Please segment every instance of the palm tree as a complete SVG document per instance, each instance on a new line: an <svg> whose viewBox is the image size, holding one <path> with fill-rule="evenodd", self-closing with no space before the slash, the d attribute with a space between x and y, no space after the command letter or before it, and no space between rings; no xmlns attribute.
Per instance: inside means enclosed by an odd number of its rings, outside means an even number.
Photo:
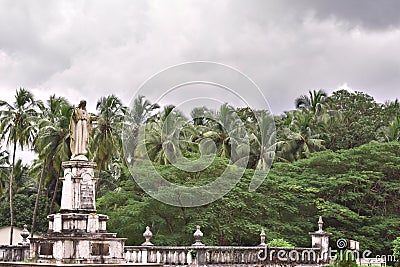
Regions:
<svg viewBox="0 0 400 267"><path fill-rule="evenodd" d="M389 125L390 126L385 127L382 131L383 136L385 141L388 142L394 142L392 141L399 142L400 140L400 117L396 117Z"/></svg>
<svg viewBox="0 0 400 267"><path fill-rule="evenodd" d="M213 112L206 107L204 106L202 107L197 107L193 108L191 112L191 116L193 120L193 124L197 127L207 126L212 119L213 121L214 116Z"/></svg>
<svg viewBox="0 0 400 267"><path fill-rule="evenodd" d="M312 130L313 124L313 116L311 113L307 113L296 111L295 110L291 116L290 116L292 120L290 126L283 129L283 140L277 143L278 151L278 157L291 162L297 160L301 158L308 157L311 152L319 151L325 149L324 142L318 134L314 134Z"/></svg>
<svg viewBox="0 0 400 267"><path fill-rule="evenodd" d="M122 148L121 139L122 125L127 112L127 108L122 103L120 99L114 95L100 98L97 103L96 108L99 113L97 125L94 129L93 140L91 144L91 148L99 167L99 178L102 179L102 172L105 168L108 161L109 161L114 157L121 157L120 153ZM98 182L97 186L99 186Z"/></svg>
<svg viewBox="0 0 400 267"><path fill-rule="evenodd" d="M123 136L122 136L124 144L124 153L125 158L129 158L129 161L133 160L135 151L138 145L138 140L139 130L142 125L151 117L152 112L160 107L157 103L153 104L148 100L145 99L144 96L139 95L134 101L125 118L125 122L123 126Z"/></svg>
<svg viewBox="0 0 400 267"><path fill-rule="evenodd" d="M324 106L327 95L328 94L324 91L320 89L321 90L315 91L317 90L309 91L309 96L305 95L301 95L300 97L295 100L295 105L297 109L306 110L304 111L309 111L316 115L319 115L322 110Z"/></svg>
<svg viewBox="0 0 400 267"><path fill-rule="evenodd" d="M249 137L245 130L244 124L239 117L236 112L234 108L226 104L223 104L215 115L213 119L210 123L209 130L201 135L204 138L208 138L212 139L215 143L217 148L217 155L222 157L229 158L233 162L240 160L244 157L248 156L249 153L248 148Z"/></svg>
<svg viewBox="0 0 400 267"><path fill-rule="evenodd" d="M36 198L32 222L31 235L33 236L35 228L37 214L40 196L45 176L52 180L54 173L58 176L55 177L56 182L50 207L50 213L52 213L57 192L60 174L62 169L61 165L62 161L68 160L70 156L69 143L69 122L73 109L66 99L59 97L55 97L53 94L47 102L47 106L42 109L42 117L44 118L39 121L39 131L34 143L35 149L39 155L39 159L38 163L41 167L41 171Z"/></svg>
<svg viewBox="0 0 400 267"><path fill-rule="evenodd" d="M20 194L31 195L35 193L37 189L37 185L34 179L29 175L30 171L29 165L23 163L21 159L18 159L15 164L14 171L13 193L16 194Z"/></svg>
<svg viewBox="0 0 400 267"><path fill-rule="evenodd" d="M134 101L132 108L129 115L133 118L133 122L137 125L142 125L149 117L152 111L156 110L157 109L161 107L156 103L152 104L150 101L145 99L144 96L139 95Z"/></svg>
<svg viewBox="0 0 400 267"><path fill-rule="evenodd" d="M276 139L276 134L274 121L272 116L265 113L258 117L258 121L259 129L255 132L252 133L252 138L257 145L257 151L258 159L255 165L255 169L265 171L269 169L275 156L276 142L275 137Z"/></svg>
<svg viewBox="0 0 400 267"><path fill-rule="evenodd" d="M7 139L6 144L13 146L13 153L11 173L9 183L10 218L10 245L12 245L13 239L14 216L13 207L13 183L16 154L17 144L22 149L31 144L35 137L37 131L35 121L37 119L38 113L36 108L42 104L36 101L32 93L22 88L16 91L15 102L11 104L4 101L0 101L0 121L1 119L0 127L1 137Z"/></svg>
<svg viewBox="0 0 400 267"><path fill-rule="evenodd" d="M142 157L146 155L153 161L155 161L163 165L175 162L178 158L182 157L181 152L182 142L189 141L189 140L179 138L184 135L181 129L186 120L185 116L172 105L169 105L164 107L162 112L157 114L151 118L145 129L144 136L141 137L141 143L139 144L137 156Z"/></svg>

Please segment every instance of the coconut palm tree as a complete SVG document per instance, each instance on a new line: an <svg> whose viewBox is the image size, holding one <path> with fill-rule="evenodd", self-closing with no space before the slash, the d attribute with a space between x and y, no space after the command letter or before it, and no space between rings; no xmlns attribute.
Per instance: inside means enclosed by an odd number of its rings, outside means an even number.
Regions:
<svg viewBox="0 0 400 267"><path fill-rule="evenodd" d="M120 99L114 95L111 95L106 97L101 97L97 103L96 108L99 113L97 120L97 125L94 129L93 136L93 140L91 143L91 149L99 168L99 177L101 182L103 170L106 168L106 164L114 157L120 157L122 148L121 139L122 126L125 116L127 113L127 108L122 103ZM99 186L100 182L96 185Z"/></svg>
<svg viewBox="0 0 400 267"><path fill-rule="evenodd" d="M39 155L39 159L37 163L41 168L40 177L36 198L32 222L31 235L34 233L40 196L45 177L51 181L55 179L55 184L50 209L50 213L53 213L54 204L57 193L59 178L62 170L61 163L69 159L70 158L69 141L69 122L73 109L66 99L61 97L55 97L54 95L49 98L46 106L42 108L42 118L39 122L39 131L34 143L35 150Z"/></svg>
<svg viewBox="0 0 400 267"><path fill-rule="evenodd" d="M21 159L18 159L15 164L14 171L13 193L15 194L19 194L34 195L37 190L37 184L35 180L30 176L30 170L29 165L23 163Z"/></svg>
<svg viewBox="0 0 400 267"><path fill-rule="evenodd" d="M10 245L12 245L13 239L14 216L13 207L13 184L16 153L17 145L22 149L31 144L35 138L37 130L35 122L37 120L38 114L37 107L42 105L40 102L36 102L32 93L22 88L16 91L15 102L11 104L4 101L0 101L0 131L2 135L1 137L6 139L6 145L12 145L13 154L12 159L12 165L9 183L10 218Z"/></svg>
<svg viewBox="0 0 400 267"><path fill-rule="evenodd" d="M259 129L252 133L252 140L254 140L257 145L257 153L258 159L254 167L256 170L260 170L264 171L269 170L274 159L275 155L275 151L277 143L276 142L276 134L274 120L272 116L265 113L258 117L258 121Z"/></svg>
<svg viewBox="0 0 400 267"><path fill-rule="evenodd" d="M156 103L152 104L150 101L145 99L144 96L139 95L134 101L132 108L129 115L133 118L133 122L137 125L142 125L150 116L152 111L156 110L157 109L161 107Z"/></svg>
<svg viewBox="0 0 400 267"><path fill-rule="evenodd" d="M152 104L150 101L145 99L144 96L139 95L134 101L125 118L123 128L123 136L122 136L124 144L124 157L129 159L129 161L133 160L135 151L138 145L138 136L140 127L151 117L153 111L161 107L156 103Z"/></svg>
<svg viewBox="0 0 400 267"><path fill-rule="evenodd" d="M209 125L209 130L202 134L202 138L209 138L213 140L217 148L217 155L222 157L229 158L233 162L240 160L244 157L247 157L249 153L248 148L249 137L246 132L244 124L233 107L223 103L213 118L207 118L210 120Z"/></svg>
<svg viewBox="0 0 400 267"><path fill-rule="evenodd" d="M400 117L396 117L389 125L382 130L382 134L385 141L388 142L394 142L392 141L399 142L400 140Z"/></svg>
<svg viewBox="0 0 400 267"><path fill-rule="evenodd" d="M290 116L292 120L290 126L283 129L283 140L277 143L277 153L279 158L284 159L291 162L297 160L301 158L308 157L311 152L318 151L325 149L324 140L320 139L319 134L313 133L313 114L304 112L294 111L292 115Z"/></svg>
<svg viewBox="0 0 400 267"><path fill-rule="evenodd" d="M162 111L151 118L145 129L145 135L142 139L142 141L138 148L137 156L143 157L147 154L151 160L163 165L174 162L182 156L181 151L183 144L183 142L190 141L190 138L179 138L186 135L184 133L185 130L182 131L182 126L187 125L185 116L172 105L169 105L164 107Z"/></svg>
<svg viewBox="0 0 400 267"><path fill-rule="evenodd" d="M323 109L327 95L328 94L324 91L320 89L321 90L315 91L317 90L309 91L309 96L305 95L301 95L300 97L295 100L295 105L297 109L299 109L312 112L312 114L317 115L319 115Z"/></svg>
<svg viewBox="0 0 400 267"><path fill-rule="evenodd" d="M197 127L206 126L213 120L215 115L211 110L206 107L202 106L204 107L197 107L193 108L191 112L191 116L193 120L193 124Z"/></svg>

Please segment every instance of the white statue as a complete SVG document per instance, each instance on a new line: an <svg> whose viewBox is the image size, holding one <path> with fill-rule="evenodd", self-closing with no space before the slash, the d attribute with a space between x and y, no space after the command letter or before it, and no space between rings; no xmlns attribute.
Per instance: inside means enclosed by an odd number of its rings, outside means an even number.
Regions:
<svg viewBox="0 0 400 267"><path fill-rule="evenodd" d="M71 159L76 159L87 160L86 156L87 152L90 130L91 132L91 121L92 119L86 109L86 100L81 100L79 105L75 108L70 121L70 147L72 155Z"/></svg>

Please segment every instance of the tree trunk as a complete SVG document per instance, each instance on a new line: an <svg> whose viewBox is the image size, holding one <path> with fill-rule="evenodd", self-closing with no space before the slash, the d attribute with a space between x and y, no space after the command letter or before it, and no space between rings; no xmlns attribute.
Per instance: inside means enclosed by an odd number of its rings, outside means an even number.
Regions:
<svg viewBox="0 0 400 267"><path fill-rule="evenodd" d="M35 228L37 213L38 212L39 200L41 192L43 182L44 178L44 173L47 165L47 161L45 158L39 182L36 199L34 209L32 221L31 236L32 238L34 233Z"/></svg>
<svg viewBox="0 0 400 267"><path fill-rule="evenodd" d="M58 169L58 175L55 186L51 202L49 212L49 214L53 214L55 202L58 190L59 181L62 167L60 163L59 171Z"/></svg>
<svg viewBox="0 0 400 267"><path fill-rule="evenodd" d="M99 166L100 164L99 169L99 175L98 179L99 178L95 186L96 191L95 193L97 194L99 189L99 185L101 180L101 177L103 169L104 160L101 160Z"/></svg>
<svg viewBox="0 0 400 267"><path fill-rule="evenodd" d="M13 243L14 218L13 205L13 181L14 175L15 161L16 147L17 143L18 142L14 141L13 154L12 167L10 179L9 184L9 192L10 210L10 245L14 244Z"/></svg>

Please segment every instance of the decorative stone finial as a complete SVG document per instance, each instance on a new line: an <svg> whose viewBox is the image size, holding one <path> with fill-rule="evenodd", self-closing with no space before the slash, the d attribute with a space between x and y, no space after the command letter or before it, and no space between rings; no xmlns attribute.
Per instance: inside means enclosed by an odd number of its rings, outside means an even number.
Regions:
<svg viewBox="0 0 400 267"><path fill-rule="evenodd" d="M143 244L142 242L142 246L153 246L153 245L150 241L150 240L153 235L151 231L150 232L150 227L148 226L146 226L146 230L143 234L143 238L144 237L146 241Z"/></svg>
<svg viewBox="0 0 400 267"><path fill-rule="evenodd" d="M29 241L27 239L30 234L28 230L27 231L27 226L26 223L23 227L23 229L21 233L20 234L23 239L22 242L23 245L29 244Z"/></svg>
<svg viewBox="0 0 400 267"><path fill-rule="evenodd" d="M265 239L266 234L265 233L264 228L262 228L260 235L260 239L261 241L259 246L266 246Z"/></svg>
<svg viewBox="0 0 400 267"><path fill-rule="evenodd" d="M203 237L203 233L201 232L200 227L198 224L196 227L196 230L193 236L194 236L196 242L192 245L195 246L205 246L201 241Z"/></svg>
<svg viewBox="0 0 400 267"><path fill-rule="evenodd" d="M318 226L319 228L318 232L323 232L323 223L322 216L319 216Z"/></svg>

